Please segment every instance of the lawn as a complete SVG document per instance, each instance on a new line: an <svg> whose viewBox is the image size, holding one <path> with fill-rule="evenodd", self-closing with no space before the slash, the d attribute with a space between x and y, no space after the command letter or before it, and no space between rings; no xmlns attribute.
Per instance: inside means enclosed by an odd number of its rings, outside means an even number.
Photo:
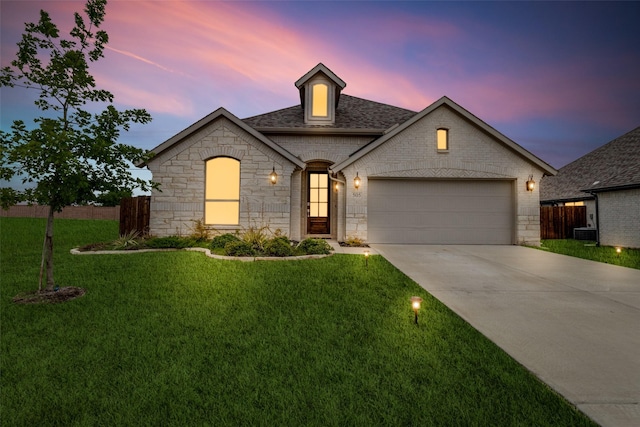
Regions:
<svg viewBox="0 0 640 427"><path fill-rule="evenodd" d="M56 278L59 286L81 286L88 291L83 297L63 304L17 305L10 300L19 292L36 288L45 220L0 218L1 261L1 386L0 413L3 425L156 426L231 425L390 426L457 425L585 426L596 425L379 255L370 258L367 269L362 256L336 255L317 260L244 262L215 260L194 252L144 253L113 255L70 255L71 247L117 238L117 222L107 221L56 220ZM419 325L415 326L409 300L414 294L424 298Z"/></svg>
<svg viewBox="0 0 640 427"><path fill-rule="evenodd" d="M553 240L542 240L540 249L546 250L557 253L595 261L617 265L631 268L640 269L640 249L620 248L620 252L617 252L615 247L607 246L596 246L595 242L583 241L568 239L555 239Z"/></svg>

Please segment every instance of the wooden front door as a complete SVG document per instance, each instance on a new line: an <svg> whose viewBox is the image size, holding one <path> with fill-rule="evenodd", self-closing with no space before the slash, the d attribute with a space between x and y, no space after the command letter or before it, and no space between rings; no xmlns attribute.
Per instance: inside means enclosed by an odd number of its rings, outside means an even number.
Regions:
<svg viewBox="0 0 640 427"><path fill-rule="evenodd" d="M328 174L320 172L309 172L308 177L307 227L307 234L330 234L330 222L329 205L330 187Z"/></svg>

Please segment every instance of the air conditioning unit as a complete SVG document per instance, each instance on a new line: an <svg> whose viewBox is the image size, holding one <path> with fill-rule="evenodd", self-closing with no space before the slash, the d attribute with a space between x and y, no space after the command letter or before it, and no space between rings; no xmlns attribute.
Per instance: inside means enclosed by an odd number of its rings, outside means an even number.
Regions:
<svg viewBox="0 0 640 427"><path fill-rule="evenodd" d="M573 228L573 239L577 240L597 241L596 229L595 228L582 227L578 228Z"/></svg>

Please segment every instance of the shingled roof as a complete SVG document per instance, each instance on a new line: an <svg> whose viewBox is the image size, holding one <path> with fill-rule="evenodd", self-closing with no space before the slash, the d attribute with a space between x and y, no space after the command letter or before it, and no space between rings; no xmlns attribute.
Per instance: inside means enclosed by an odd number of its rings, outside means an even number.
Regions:
<svg viewBox="0 0 640 427"><path fill-rule="evenodd" d="M567 201L585 199L590 197L586 190L595 192L631 188L640 188L640 126L598 148L560 169L557 175L545 177L540 184L541 202Z"/></svg>
<svg viewBox="0 0 640 427"><path fill-rule="evenodd" d="M309 125L304 123L304 113L300 104L295 106L243 119L244 123L261 132L278 131L289 131L318 128L325 129L361 130L381 133L396 124L402 123L415 116L417 112L377 102L342 94L336 111L335 124L331 125Z"/></svg>

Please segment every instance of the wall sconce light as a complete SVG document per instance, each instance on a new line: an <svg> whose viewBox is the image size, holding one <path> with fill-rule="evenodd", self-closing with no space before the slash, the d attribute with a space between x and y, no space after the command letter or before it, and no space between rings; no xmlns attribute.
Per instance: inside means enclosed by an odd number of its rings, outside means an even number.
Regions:
<svg viewBox="0 0 640 427"><path fill-rule="evenodd" d="M368 269L368 261L370 253L369 250L365 250L364 252L365 262L366 269Z"/></svg>
<svg viewBox="0 0 640 427"><path fill-rule="evenodd" d="M276 172L275 171L275 167L273 167L273 169L271 173L269 175L269 179L271 184L274 185L278 182L277 181L278 176Z"/></svg>
<svg viewBox="0 0 640 427"><path fill-rule="evenodd" d="M533 178L533 175L530 175L528 180L526 182L526 190L530 192L533 192L535 188L535 182Z"/></svg>
<svg viewBox="0 0 640 427"><path fill-rule="evenodd" d="M334 184L334 189L337 193L339 190L339 183L336 181Z"/></svg>
<svg viewBox="0 0 640 427"><path fill-rule="evenodd" d="M418 322L418 311L420 310L421 304L423 300L422 298L417 296L410 297L412 308L415 314L415 317L414 322L417 326Z"/></svg>
<svg viewBox="0 0 640 427"><path fill-rule="evenodd" d="M355 189L359 189L359 188L361 184L361 179L358 174L358 172L357 171L356 176L354 179L354 185Z"/></svg>

